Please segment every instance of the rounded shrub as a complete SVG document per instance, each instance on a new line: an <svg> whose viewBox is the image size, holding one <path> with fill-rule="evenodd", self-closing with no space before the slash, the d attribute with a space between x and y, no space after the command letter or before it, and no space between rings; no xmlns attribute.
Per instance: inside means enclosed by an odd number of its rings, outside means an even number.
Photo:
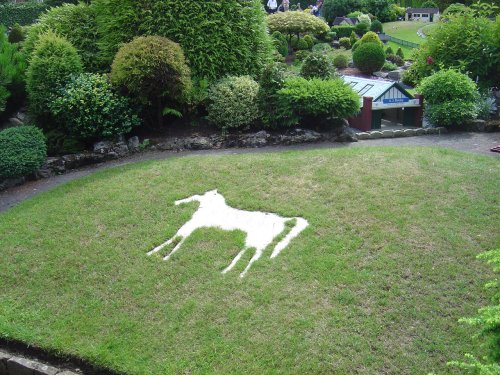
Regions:
<svg viewBox="0 0 500 375"><path fill-rule="evenodd" d="M367 43L375 43L377 44L381 47L383 47L383 44L378 35L374 32L370 31L363 35L362 39L361 37L361 42L362 44Z"/></svg>
<svg viewBox="0 0 500 375"><path fill-rule="evenodd" d="M305 35L303 38L304 41L308 44L308 48L311 49L312 49L315 44L315 42L314 38L310 35Z"/></svg>
<svg viewBox="0 0 500 375"><path fill-rule="evenodd" d="M383 24L378 20L373 20L371 24L370 30L374 32L379 33L383 32Z"/></svg>
<svg viewBox="0 0 500 375"><path fill-rule="evenodd" d="M24 176L34 172L43 165L47 153L47 149L44 136L41 130L32 126L23 126L6 129L0 132L0 179L12 178Z"/></svg>
<svg viewBox="0 0 500 375"><path fill-rule="evenodd" d="M328 32L329 30L328 24L320 18L305 12L294 11L292 12L280 12L268 16L267 23L270 32L279 31L284 34L289 35L293 35L309 33L316 35Z"/></svg>
<svg viewBox="0 0 500 375"><path fill-rule="evenodd" d="M443 103L428 105L426 106L425 115L427 117L431 124L438 126L453 127L461 125L468 121L477 117L478 111L476 103L459 100L451 100Z"/></svg>
<svg viewBox="0 0 500 375"><path fill-rule="evenodd" d="M129 93L138 98L144 103L149 104L160 99L165 99L177 102L183 102L191 86L190 70L188 66L182 49L180 45L166 38L157 36L148 36L137 38L121 47L113 62L111 72L111 82L116 86L125 88Z"/></svg>
<svg viewBox="0 0 500 375"><path fill-rule="evenodd" d="M279 112L278 99L277 92L283 87L287 72L287 68L285 64L273 63L267 65L263 71L259 80L258 103L263 124L268 127L276 127L278 126L282 116Z"/></svg>
<svg viewBox="0 0 500 375"><path fill-rule="evenodd" d="M405 57L404 54L403 50L400 48L399 47L396 53L396 55L400 57L400 58L404 60Z"/></svg>
<svg viewBox="0 0 500 375"><path fill-rule="evenodd" d="M327 53L332 51L333 49L330 44L326 43L317 43L312 49L313 52L318 52Z"/></svg>
<svg viewBox="0 0 500 375"><path fill-rule="evenodd" d="M71 75L82 72L83 66L80 58L75 48L70 42L63 38L58 36L52 32L48 32L40 36L32 56L27 72L27 88L29 107L32 114L37 117L42 125L46 125L47 117L49 117L49 106L56 96L59 90L64 86Z"/></svg>
<svg viewBox="0 0 500 375"><path fill-rule="evenodd" d="M355 44L358 39L355 32L353 31L350 36L349 39L350 39L350 43L351 47Z"/></svg>
<svg viewBox="0 0 500 375"><path fill-rule="evenodd" d="M389 46L385 51L385 52L387 56L394 55L394 53L393 49Z"/></svg>
<svg viewBox="0 0 500 375"><path fill-rule="evenodd" d="M423 94L427 103L432 104L438 104L453 100L459 100L467 102L476 102L478 95L476 83L466 75L455 70L442 70L437 72L430 76L425 78L418 87L418 91Z"/></svg>
<svg viewBox="0 0 500 375"><path fill-rule="evenodd" d="M101 138L108 138L127 133L135 126L139 125L140 121L130 108L128 99L115 93L107 76L99 74L85 73L73 77L64 88L60 91L59 96L51 105L52 112L61 120L68 134L82 140L91 140Z"/></svg>
<svg viewBox="0 0 500 375"><path fill-rule="evenodd" d="M351 49L352 49L352 52L355 52L357 48L358 48L361 43L361 40L357 40L354 44Z"/></svg>
<svg viewBox="0 0 500 375"><path fill-rule="evenodd" d="M311 51L307 50L300 50L295 53L295 60L300 62L305 60L311 53Z"/></svg>
<svg viewBox="0 0 500 375"><path fill-rule="evenodd" d="M350 38L346 37L344 37L339 39L339 46L346 49L350 49L351 47L351 43Z"/></svg>
<svg viewBox="0 0 500 375"><path fill-rule="evenodd" d="M318 52L313 52L305 59L301 68L300 75L307 79L312 78L329 79L335 76L335 69L330 60L326 55Z"/></svg>
<svg viewBox="0 0 500 375"><path fill-rule="evenodd" d="M333 62L334 66L338 69L343 69L347 68L348 64L348 58L346 55L342 54L339 54L334 57Z"/></svg>
<svg viewBox="0 0 500 375"><path fill-rule="evenodd" d="M8 37L9 42L14 44L22 42L25 38L24 32L21 26L17 23L13 25Z"/></svg>
<svg viewBox="0 0 500 375"><path fill-rule="evenodd" d="M182 47L194 77L213 81L226 75L258 74L271 59L272 45L266 27L266 15L260 0L202 0L147 0L92 0L92 6L96 8L98 28L101 36L100 45L102 56L108 63L112 61L120 46L131 41L134 37L144 35L158 35L175 41Z"/></svg>
<svg viewBox="0 0 500 375"><path fill-rule="evenodd" d="M300 51L301 50L308 50L310 49L309 45L305 39L303 38L302 38L297 41L297 43L295 49Z"/></svg>
<svg viewBox="0 0 500 375"><path fill-rule="evenodd" d="M404 64L404 60L400 57L396 55L391 54L386 56L386 60L390 61L392 63L397 65L398 66L403 66Z"/></svg>
<svg viewBox="0 0 500 375"><path fill-rule="evenodd" d="M356 67L362 72L367 74L371 74L376 71L380 70L383 66L385 62L385 54L383 48L379 44L375 43L361 43L359 47L356 50L353 55L353 61Z"/></svg>
<svg viewBox="0 0 500 375"><path fill-rule="evenodd" d="M249 76L230 76L219 81L210 88L208 97L209 101L207 108L208 114L208 120L215 125L223 129L236 128L245 128L249 126L257 120L259 116L258 94L259 90L259 84Z"/></svg>

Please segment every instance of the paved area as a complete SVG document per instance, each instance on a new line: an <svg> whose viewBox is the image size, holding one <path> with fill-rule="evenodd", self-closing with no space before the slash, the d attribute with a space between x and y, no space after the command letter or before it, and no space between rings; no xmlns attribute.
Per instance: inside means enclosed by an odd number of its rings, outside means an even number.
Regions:
<svg viewBox="0 0 500 375"><path fill-rule="evenodd" d="M307 144L285 147L281 146L256 149L236 149L201 151L179 152L148 152L134 155L130 157L107 163L88 167L48 179L29 182L21 186L9 189L0 193L0 212L4 211L22 201L74 179L89 175L99 170L146 160L160 160L191 155L224 155L288 151L289 150L305 150L331 148L358 147L393 146L404 148L409 146L442 147L472 153L486 155L492 157L500 157L500 154L489 151L492 147L500 145L500 133L452 133L440 135L431 135L403 138L393 138L361 141L356 143L342 144L326 142L315 144Z"/></svg>

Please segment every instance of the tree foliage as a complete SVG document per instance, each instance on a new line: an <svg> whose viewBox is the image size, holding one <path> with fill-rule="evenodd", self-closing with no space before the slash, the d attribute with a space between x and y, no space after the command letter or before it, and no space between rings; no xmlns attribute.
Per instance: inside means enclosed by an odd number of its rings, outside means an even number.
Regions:
<svg viewBox="0 0 500 375"><path fill-rule="evenodd" d="M278 31L289 36L290 39L292 35L297 35L309 33L314 34L321 34L329 31L328 25L320 18L305 12L292 11L290 12L282 12L273 14L268 16L267 22L270 32Z"/></svg>

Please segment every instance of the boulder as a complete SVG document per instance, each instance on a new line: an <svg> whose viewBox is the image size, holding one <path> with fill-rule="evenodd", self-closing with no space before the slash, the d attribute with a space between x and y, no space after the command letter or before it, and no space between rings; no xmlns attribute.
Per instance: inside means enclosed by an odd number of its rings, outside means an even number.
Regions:
<svg viewBox="0 0 500 375"><path fill-rule="evenodd" d="M268 132L264 131L259 131L259 132L251 134L247 134L240 137L239 140L239 144L243 147L257 148L266 146L268 143L271 136Z"/></svg>
<svg viewBox="0 0 500 375"><path fill-rule="evenodd" d="M184 149L185 145L185 143L184 139L175 138L171 138L165 142L162 142L155 145L155 149L157 150L164 151L178 151Z"/></svg>
<svg viewBox="0 0 500 375"><path fill-rule="evenodd" d="M401 77L401 70L395 70L390 72L389 71L387 78L394 81L400 81Z"/></svg>
<svg viewBox="0 0 500 375"><path fill-rule="evenodd" d="M397 129L399 130L394 130L393 132L393 136L396 137L404 137L404 133L403 130L401 130Z"/></svg>
<svg viewBox="0 0 500 375"><path fill-rule="evenodd" d="M407 136L415 136L416 134L416 133L415 129L405 129L404 131L404 135Z"/></svg>
<svg viewBox="0 0 500 375"><path fill-rule="evenodd" d="M134 136L130 138L129 139L127 143L128 147L131 152L135 152L139 151L140 142L139 138L140 137Z"/></svg>
<svg viewBox="0 0 500 375"><path fill-rule="evenodd" d="M375 139L382 138L383 135L382 132L378 131L371 131L370 134L372 139Z"/></svg>
<svg viewBox="0 0 500 375"><path fill-rule="evenodd" d="M341 129L342 129L341 133L339 134L335 140L337 142L358 142L358 136L356 130L348 126L344 125Z"/></svg>
<svg viewBox="0 0 500 375"><path fill-rule="evenodd" d="M185 148L191 150L206 150L211 149L213 148L213 144L210 138L206 137L197 136L186 139L185 145Z"/></svg>
<svg viewBox="0 0 500 375"><path fill-rule="evenodd" d="M417 128L419 129L415 129L415 134L419 136L421 135L425 135L426 134L426 130L422 128Z"/></svg>
<svg viewBox="0 0 500 375"><path fill-rule="evenodd" d="M112 148L112 151L118 155L120 158L129 154L129 149L126 143L124 142L119 142L115 144L114 144Z"/></svg>
<svg viewBox="0 0 500 375"><path fill-rule="evenodd" d="M10 127L14 127L23 125L24 123L20 119L13 117L14 118L9 118L8 123Z"/></svg>
<svg viewBox="0 0 500 375"><path fill-rule="evenodd" d="M317 142L323 139L323 136L319 133L315 131L307 129L296 128L292 130L288 131L284 135L280 137L281 144L291 144L310 143Z"/></svg>
<svg viewBox="0 0 500 375"><path fill-rule="evenodd" d="M371 134L367 132L363 132L355 134L357 135L358 140L364 140L371 139Z"/></svg>
<svg viewBox="0 0 500 375"><path fill-rule="evenodd" d="M0 191L1 191L17 186L21 185L26 182L26 178L24 177L19 177L17 178L11 178L3 180L0 180Z"/></svg>
<svg viewBox="0 0 500 375"><path fill-rule="evenodd" d="M112 151L113 147L113 143L109 141L102 141L94 144L93 148L93 152L99 154L106 154Z"/></svg>
<svg viewBox="0 0 500 375"><path fill-rule="evenodd" d="M377 71L379 72L375 72L374 71L373 76L380 78L384 78L384 79L388 77L388 73L387 72Z"/></svg>
<svg viewBox="0 0 500 375"><path fill-rule="evenodd" d="M382 138L393 138L394 136L394 131L392 130L383 130L382 133Z"/></svg>

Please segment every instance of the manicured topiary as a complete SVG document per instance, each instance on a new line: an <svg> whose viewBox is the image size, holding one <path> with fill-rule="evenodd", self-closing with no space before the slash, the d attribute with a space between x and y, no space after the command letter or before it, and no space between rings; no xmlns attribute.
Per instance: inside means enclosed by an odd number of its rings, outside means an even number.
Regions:
<svg viewBox="0 0 500 375"><path fill-rule="evenodd" d="M376 71L380 70L383 66L385 62L385 55L384 51L380 45L376 43L361 43L354 53L353 58L354 63L357 68L364 73L371 74Z"/></svg>
<svg viewBox="0 0 500 375"><path fill-rule="evenodd" d="M261 75L259 82L258 103L261 115L261 120L266 127L276 127L279 125L282 115L279 111L278 100L278 96L277 92L283 87L287 72L287 68L285 64L273 63L266 66Z"/></svg>
<svg viewBox="0 0 500 375"><path fill-rule="evenodd" d="M352 44L352 49L351 47L353 53L354 53L361 43L361 40L357 40L354 44L353 46Z"/></svg>
<svg viewBox="0 0 500 375"><path fill-rule="evenodd" d="M17 23L15 24L14 24L10 32L8 37L8 41L13 44L22 42L25 38L24 32L21 26Z"/></svg>
<svg viewBox="0 0 500 375"><path fill-rule="evenodd" d="M327 53L332 51L333 49L330 44L326 43L317 43L312 49L312 51L317 52Z"/></svg>
<svg viewBox="0 0 500 375"><path fill-rule="evenodd" d="M83 66L80 58L74 46L67 40L50 31L40 36L31 58L30 64L27 71L27 88L30 111L39 121L43 125L53 125L45 122L51 120L46 117L49 115L49 105L54 100L57 95L59 90L65 85L71 75L82 72Z"/></svg>
<svg viewBox="0 0 500 375"><path fill-rule="evenodd" d="M404 53L401 48L398 48L397 53L396 51L396 55L400 57L400 58L404 60L405 56L404 57Z"/></svg>
<svg viewBox="0 0 500 375"><path fill-rule="evenodd" d="M271 58L272 46L266 27L266 16L260 0L183 0L147 0L93 0L91 5L96 8L99 32L101 36L100 45L102 56L108 63L112 61L120 46L141 35L156 35L168 38L180 44L185 54L194 77L215 80L226 75L258 74Z"/></svg>
<svg viewBox="0 0 500 375"><path fill-rule="evenodd" d="M305 12L293 11L295 12L282 12L273 14L267 17L267 22L270 32L279 31L284 34L289 36L308 33L315 34L325 33L329 31L328 25L320 18Z"/></svg>
<svg viewBox="0 0 500 375"><path fill-rule="evenodd" d="M305 59L303 64L301 68L300 75L306 79L312 78L329 79L335 76L335 69L330 60L325 54L318 52L313 52Z"/></svg>
<svg viewBox="0 0 500 375"><path fill-rule="evenodd" d="M390 61L390 62L395 64L398 66L403 66L404 64L404 60L400 57L396 55L391 54L386 56L386 60Z"/></svg>
<svg viewBox="0 0 500 375"><path fill-rule="evenodd" d="M333 62L334 66L338 69L343 69L347 68L348 64L348 58L347 56L343 54L339 54L334 57Z"/></svg>
<svg viewBox="0 0 500 375"><path fill-rule="evenodd" d="M249 126L258 119L259 115L258 94L260 85L249 76L231 77L231 76L221 80L212 86L209 91L209 103L207 107L209 121L218 127L223 129L234 128L245 128Z"/></svg>
<svg viewBox="0 0 500 375"><path fill-rule="evenodd" d="M115 86L123 88L134 97L147 105L156 105L158 111L162 112L168 102L179 103L184 102L191 87L190 69L187 65L183 51L180 45L166 38L158 36L148 36L146 37L139 37L121 47L114 60L111 71L111 81Z"/></svg>
<svg viewBox="0 0 500 375"><path fill-rule="evenodd" d="M370 30L374 32L379 33L383 32L383 24L378 20L374 20L371 24Z"/></svg>
<svg viewBox="0 0 500 375"><path fill-rule="evenodd" d="M0 132L0 179L20 177L32 173L42 166L45 160L47 151L45 142L45 138L41 130L32 126L20 126L22 127L9 128Z"/></svg>
<svg viewBox="0 0 500 375"><path fill-rule="evenodd" d="M393 49L390 46L385 50L386 56L394 55L394 53Z"/></svg>
<svg viewBox="0 0 500 375"><path fill-rule="evenodd" d="M380 46L383 47L383 44L378 35L374 32L370 31L371 32L367 32L361 39L361 43L376 43Z"/></svg>
<svg viewBox="0 0 500 375"><path fill-rule="evenodd" d="M351 47L351 45L350 38L344 37L339 39L339 46L346 49L350 49Z"/></svg>
<svg viewBox="0 0 500 375"><path fill-rule="evenodd" d="M314 39L311 35L305 35L303 38L303 40L307 42L309 49L312 49L314 45L315 44Z"/></svg>
<svg viewBox="0 0 500 375"><path fill-rule="evenodd" d="M289 52L289 46L287 40L283 38L274 38L273 36L273 44L278 52L284 57L288 56Z"/></svg>
<svg viewBox="0 0 500 375"><path fill-rule="evenodd" d="M353 46L356 42L358 40L355 32L353 31L351 34L349 40L350 38L350 45Z"/></svg>
<svg viewBox="0 0 500 375"><path fill-rule="evenodd" d="M84 73L73 77L60 92L58 97L51 105L52 112L60 119L66 132L77 139L88 140L113 137L117 135L126 134L135 126L139 125L140 121L130 108L128 99L117 94L113 89L107 76L99 74Z"/></svg>
<svg viewBox="0 0 500 375"><path fill-rule="evenodd" d="M97 27L95 7L81 3L77 5L71 4L65 4L59 7L54 7L50 9L45 13L41 15L38 23L30 27L23 48L24 53L29 57L33 51L40 35L50 30L54 32L58 35L67 39L77 50L86 69L93 72L101 70L104 68L99 58L99 48L98 44L99 38Z"/></svg>
<svg viewBox="0 0 500 375"><path fill-rule="evenodd" d="M295 49L300 51L303 50L310 50L309 45L305 39L304 38L300 38L302 39L299 39L296 45Z"/></svg>

